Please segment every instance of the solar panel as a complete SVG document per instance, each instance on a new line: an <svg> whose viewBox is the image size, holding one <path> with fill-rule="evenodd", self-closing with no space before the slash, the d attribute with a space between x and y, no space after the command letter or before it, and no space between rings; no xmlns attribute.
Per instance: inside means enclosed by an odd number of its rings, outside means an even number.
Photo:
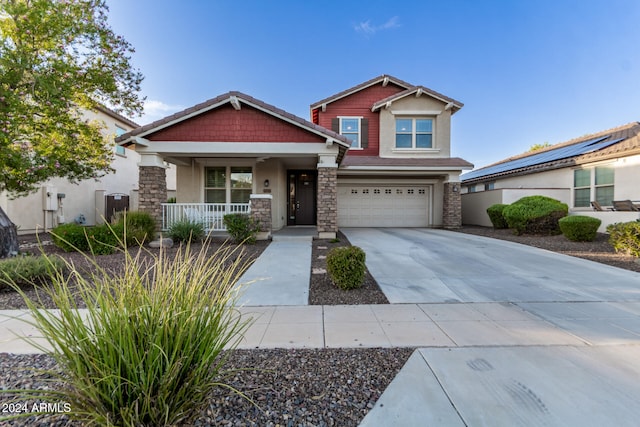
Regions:
<svg viewBox="0 0 640 427"><path fill-rule="evenodd" d="M462 180L468 180L533 166L564 159L600 150L623 140L624 138L615 139L608 141L604 141L611 136L607 136L595 138L582 142L535 154L473 171L466 173L461 176Z"/></svg>

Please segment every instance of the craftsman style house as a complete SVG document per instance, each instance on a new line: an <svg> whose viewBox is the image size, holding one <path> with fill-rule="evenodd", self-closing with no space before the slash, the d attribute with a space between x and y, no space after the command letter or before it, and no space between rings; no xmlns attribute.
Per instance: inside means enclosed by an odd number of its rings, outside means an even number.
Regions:
<svg viewBox="0 0 640 427"><path fill-rule="evenodd" d="M457 227L461 224L460 173L473 167L462 159L450 157L450 136L451 116L462 107L462 103L421 86L415 86L385 74L311 105L311 122L239 92L230 92L163 119L130 131L116 139L120 145L133 145L141 156L139 206L161 220L164 230L175 220L187 219L203 221L210 230L223 230L222 215L233 212L249 212L259 220L265 237L272 231L288 226L315 226L320 237L334 237L339 227ZM177 204L165 204L164 168L166 161L177 165Z"/></svg>
<svg viewBox="0 0 640 427"><path fill-rule="evenodd" d="M634 122L623 126L580 137L535 151L511 157L496 163L462 175L463 223L469 224L492 226L485 210L494 203L509 204L524 196L543 195L560 200L569 206L569 214L594 216L602 221L599 231L604 232L610 223L633 221L640 218L640 193L638 189L638 178L640 174L640 123Z"/></svg>

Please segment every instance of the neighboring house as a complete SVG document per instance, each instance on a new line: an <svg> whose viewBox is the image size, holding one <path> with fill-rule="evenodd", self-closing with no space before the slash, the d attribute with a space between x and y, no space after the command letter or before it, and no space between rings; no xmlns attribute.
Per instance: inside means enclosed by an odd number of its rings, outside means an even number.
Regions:
<svg viewBox="0 0 640 427"><path fill-rule="evenodd" d="M620 127L581 137L535 151L518 155L462 175L463 193L462 198L463 224L491 226L485 209L496 203L509 204L524 196L541 195L552 197L568 204L571 214L592 216L602 219L601 231L605 231L607 224L630 221L640 218L640 212L631 210L614 210L614 200L628 203L615 203L616 209L634 209L634 204L640 204L640 189L637 184L640 173L640 123L635 122Z"/></svg>
<svg viewBox="0 0 640 427"><path fill-rule="evenodd" d="M203 221L209 230L223 230L222 218L225 213L249 211L260 220L265 237L272 231L288 226L316 226L319 237L334 237L339 227L384 226L411 227L458 227L461 222L459 179L461 171L473 166L462 159L450 157L450 117L462 107L461 103L424 87L412 85L390 76L381 76L311 105L312 122L305 120L240 92L230 92L120 136L116 141L124 146L134 145L142 157L140 165L140 207L161 219L165 230L173 222L185 219ZM163 204L165 190L162 186L165 161L177 165L177 204Z"/></svg>
<svg viewBox="0 0 640 427"><path fill-rule="evenodd" d="M109 216L108 208L119 210L126 206L132 210L137 209L137 192L138 164L140 157L135 151L114 144L115 155L111 166L115 171L97 179L90 179L74 184L63 178L53 178L44 183L38 192L12 200L6 192L0 194L0 205L17 227L19 234L31 233L50 229L61 223L74 221L88 225L94 225L103 222L105 217ZM116 137L138 127L136 123L106 108L100 108L94 112L88 111L84 113L87 120L99 120L104 123L106 135L112 140ZM169 188L175 189L175 172L169 172Z"/></svg>

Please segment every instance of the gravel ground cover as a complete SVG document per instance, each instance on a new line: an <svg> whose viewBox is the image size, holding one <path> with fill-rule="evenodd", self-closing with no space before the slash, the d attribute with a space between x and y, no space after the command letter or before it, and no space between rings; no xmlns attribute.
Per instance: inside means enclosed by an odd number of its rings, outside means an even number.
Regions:
<svg viewBox="0 0 640 427"><path fill-rule="evenodd" d="M197 421L198 426L357 426L414 350L410 348L398 349L363 349L237 350L232 353L226 368L240 370L227 377L228 382L253 400L254 404L224 389L219 389L212 393L210 405ZM460 232L508 240L640 272L640 265L635 258L615 253L607 241L607 235L599 234L595 242L572 242L561 236L514 236L510 230L495 230L483 227L463 227ZM310 286L310 304L361 304L388 303L368 272L362 289L348 292L338 291L321 269L326 269L325 255L332 247L349 244L345 236L339 236L339 241L314 240L312 252L312 272ZM21 389L48 386L44 381L45 375L34 373L33 368L42 369L55 368L55 362L47 355L14 355L0 352L0 389ZM58 419L31 417L6 425L25 426L60 426L77 425L63 417ZM116 255L100 257L100 265L116 270L122 260ZM0 292L0 309L20 307L19 301ZM257 257L267 245L262 243L248 249L247 257ZM45 251L55 253L56 249L47 247ZM0 395L0 403L6 399Z"/></svg>
<svg viewBox="0 0 640 427"><path fill-rule="evenodd" d="M197 420L197 426L357 426L371 408L414 350L406 348L402 349L371 349L235 350L226 366L227 371L236 370L226 377L229 384L245 394L252 402L221 387L211 394L210 404ZM45 381L46 375L34 374L33 369L52 369L56 365L51 357L43 355L13 355L0 352L0 389L30 389L56 386ZM1 424L9 426L77 426L82 425L59 416L53 417L38 415ZM0 396L0 404L7 398Z"/></svg>

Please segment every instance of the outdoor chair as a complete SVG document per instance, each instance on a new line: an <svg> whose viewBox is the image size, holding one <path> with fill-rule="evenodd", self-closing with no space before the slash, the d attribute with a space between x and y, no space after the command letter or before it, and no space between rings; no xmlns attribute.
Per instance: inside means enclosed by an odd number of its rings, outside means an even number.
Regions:
<svg viewBox="0 0 640 427"><path fill-rule="evenodd" d="M623 200L619 201L612 201L614 211L636 211L640 210L630 201L632 200Z"/></svg>

